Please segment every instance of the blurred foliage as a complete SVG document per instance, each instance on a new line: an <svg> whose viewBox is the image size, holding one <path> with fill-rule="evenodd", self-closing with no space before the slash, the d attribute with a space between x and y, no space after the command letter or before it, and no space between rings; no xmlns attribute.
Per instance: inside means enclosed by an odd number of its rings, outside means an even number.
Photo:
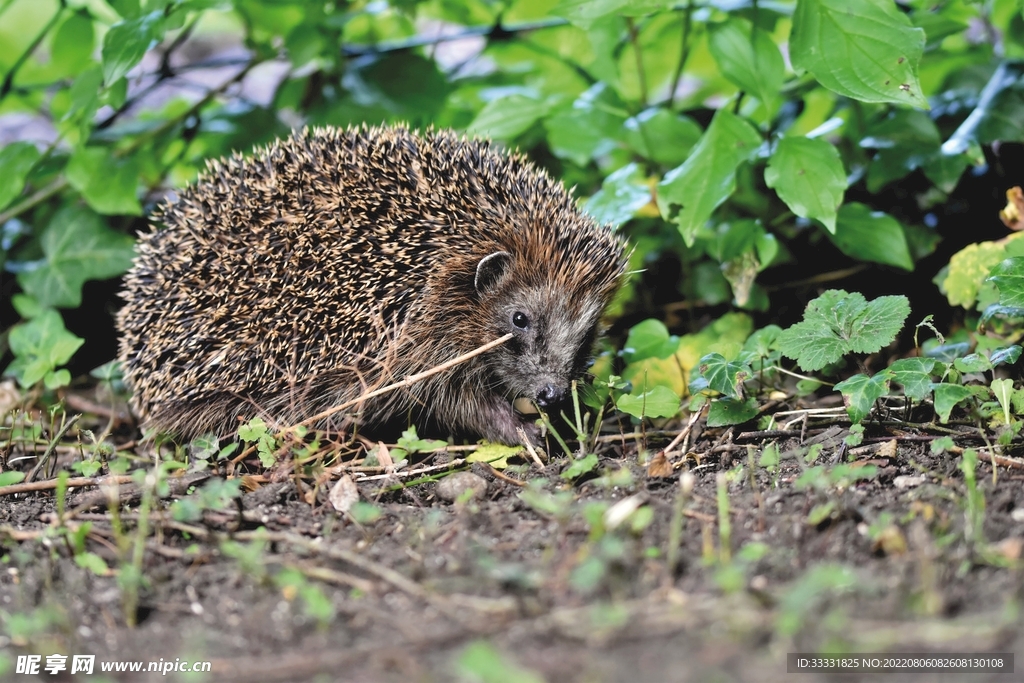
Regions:
<svg viewBox="0 0 1024 683"><path fill-rule="evenodd" d="M682 265L676 281L661 282L691 306L726 304L763 313L775 303L758 280L767 269L821 270L853 259L907 272L936 248L935 226L904 223L874 199L919 170L931 185L921 196L933 205L945 202L969 167L985 164L985 147L1024 140L1024 19L1020 0L598 0L335 0L0 0L0 267L2 275L0 358L25 387L41 381L53 389L70 379L58 371L82 340L64 329L60 313L84 307L97 328L109 329L111 302L82 300L85 282L119 277L131 263L132 234L145 228L144 217L167 192L194 179L209 158L247 150L300 126L403 122L415 127L452 127L518 147L570 186L598 219L621 226L635 246L632 266L639 271L669 256ZM624 385L606 367L604 384L636 415L651 403L670 413L699 359L712 350L734 358L752 329L749 317L724 317L725 338L670 337L664 327L636 332L652 346L631 352ZM1018 251L1000 243L939 275L954 305L997 304L996 284L984 282L990 268ZM651 302L640 278L619 297L612 314ZM818 263L793 263L795 241L818 244ZM651 393L656 385L673 389L672 396Z"/></svg>

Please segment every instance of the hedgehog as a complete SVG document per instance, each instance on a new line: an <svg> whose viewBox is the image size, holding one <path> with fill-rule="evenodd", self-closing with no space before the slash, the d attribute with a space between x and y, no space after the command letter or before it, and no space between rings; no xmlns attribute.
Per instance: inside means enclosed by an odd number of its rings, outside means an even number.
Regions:
<svg viewBox="0 0 1024 683"><path fill-rule="evenodd" d="M353 424L370 428L404 420L438 435L475 437L510 444L539 440L535 409L557 406L589 365L602 314L625 275L625 241L580 211L568 190L518 153L508 154L487 140L466 138L445 130L414 131L400 126L304 129L244 156L209 162L197 181L156 208L150 229L139 236L134 263L125 279L124 304L118 314L119 354L134 409L144 428L189 438L208 433L228 437L245 420L260 416L279 426L297 424L382 386L436 366L510 333L508 342L441 373L359 404L353 415L325 417L316 428L341 430Z"/></svg>

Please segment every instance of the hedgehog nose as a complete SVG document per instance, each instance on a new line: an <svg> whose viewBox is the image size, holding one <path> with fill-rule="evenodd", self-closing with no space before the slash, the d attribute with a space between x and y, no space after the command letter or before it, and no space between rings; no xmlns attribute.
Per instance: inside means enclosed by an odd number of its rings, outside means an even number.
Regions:
<svg viewBox="0 0 1024 683"><path fill-rule="evenodd" d="M549 407L560 402L564 396L564 389L555 386L551 384L547 384L539 390L536 400L541 407Z"/></svg>

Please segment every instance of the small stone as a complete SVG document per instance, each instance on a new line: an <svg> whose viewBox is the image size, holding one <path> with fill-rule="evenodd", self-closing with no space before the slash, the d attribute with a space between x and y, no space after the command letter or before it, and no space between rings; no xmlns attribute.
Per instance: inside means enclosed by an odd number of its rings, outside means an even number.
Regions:
<svg viewBox="0 0 1024 683"><path fill-rule="evenodd" d="M468 499L481 498L486 493L488 484L486 480L471 472L457 472L442 479L436 485L436 493L442 499L449 502L454 502L461 499L465 500L464 496L468 496ZM472 491L472 494L465 494L466 491Z"/></svg>

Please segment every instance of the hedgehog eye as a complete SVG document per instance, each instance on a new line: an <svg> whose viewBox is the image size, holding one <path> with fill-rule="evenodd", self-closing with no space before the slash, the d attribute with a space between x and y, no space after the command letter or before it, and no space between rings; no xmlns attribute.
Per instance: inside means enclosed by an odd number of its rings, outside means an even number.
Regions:
<svg viewBox="0 0 1024 683"><path fill-rule="evenodd" d="M512 322L515 327L525 330L529 327L530 321L527 315L521 312L515 312L512 317Z"/></svg>

